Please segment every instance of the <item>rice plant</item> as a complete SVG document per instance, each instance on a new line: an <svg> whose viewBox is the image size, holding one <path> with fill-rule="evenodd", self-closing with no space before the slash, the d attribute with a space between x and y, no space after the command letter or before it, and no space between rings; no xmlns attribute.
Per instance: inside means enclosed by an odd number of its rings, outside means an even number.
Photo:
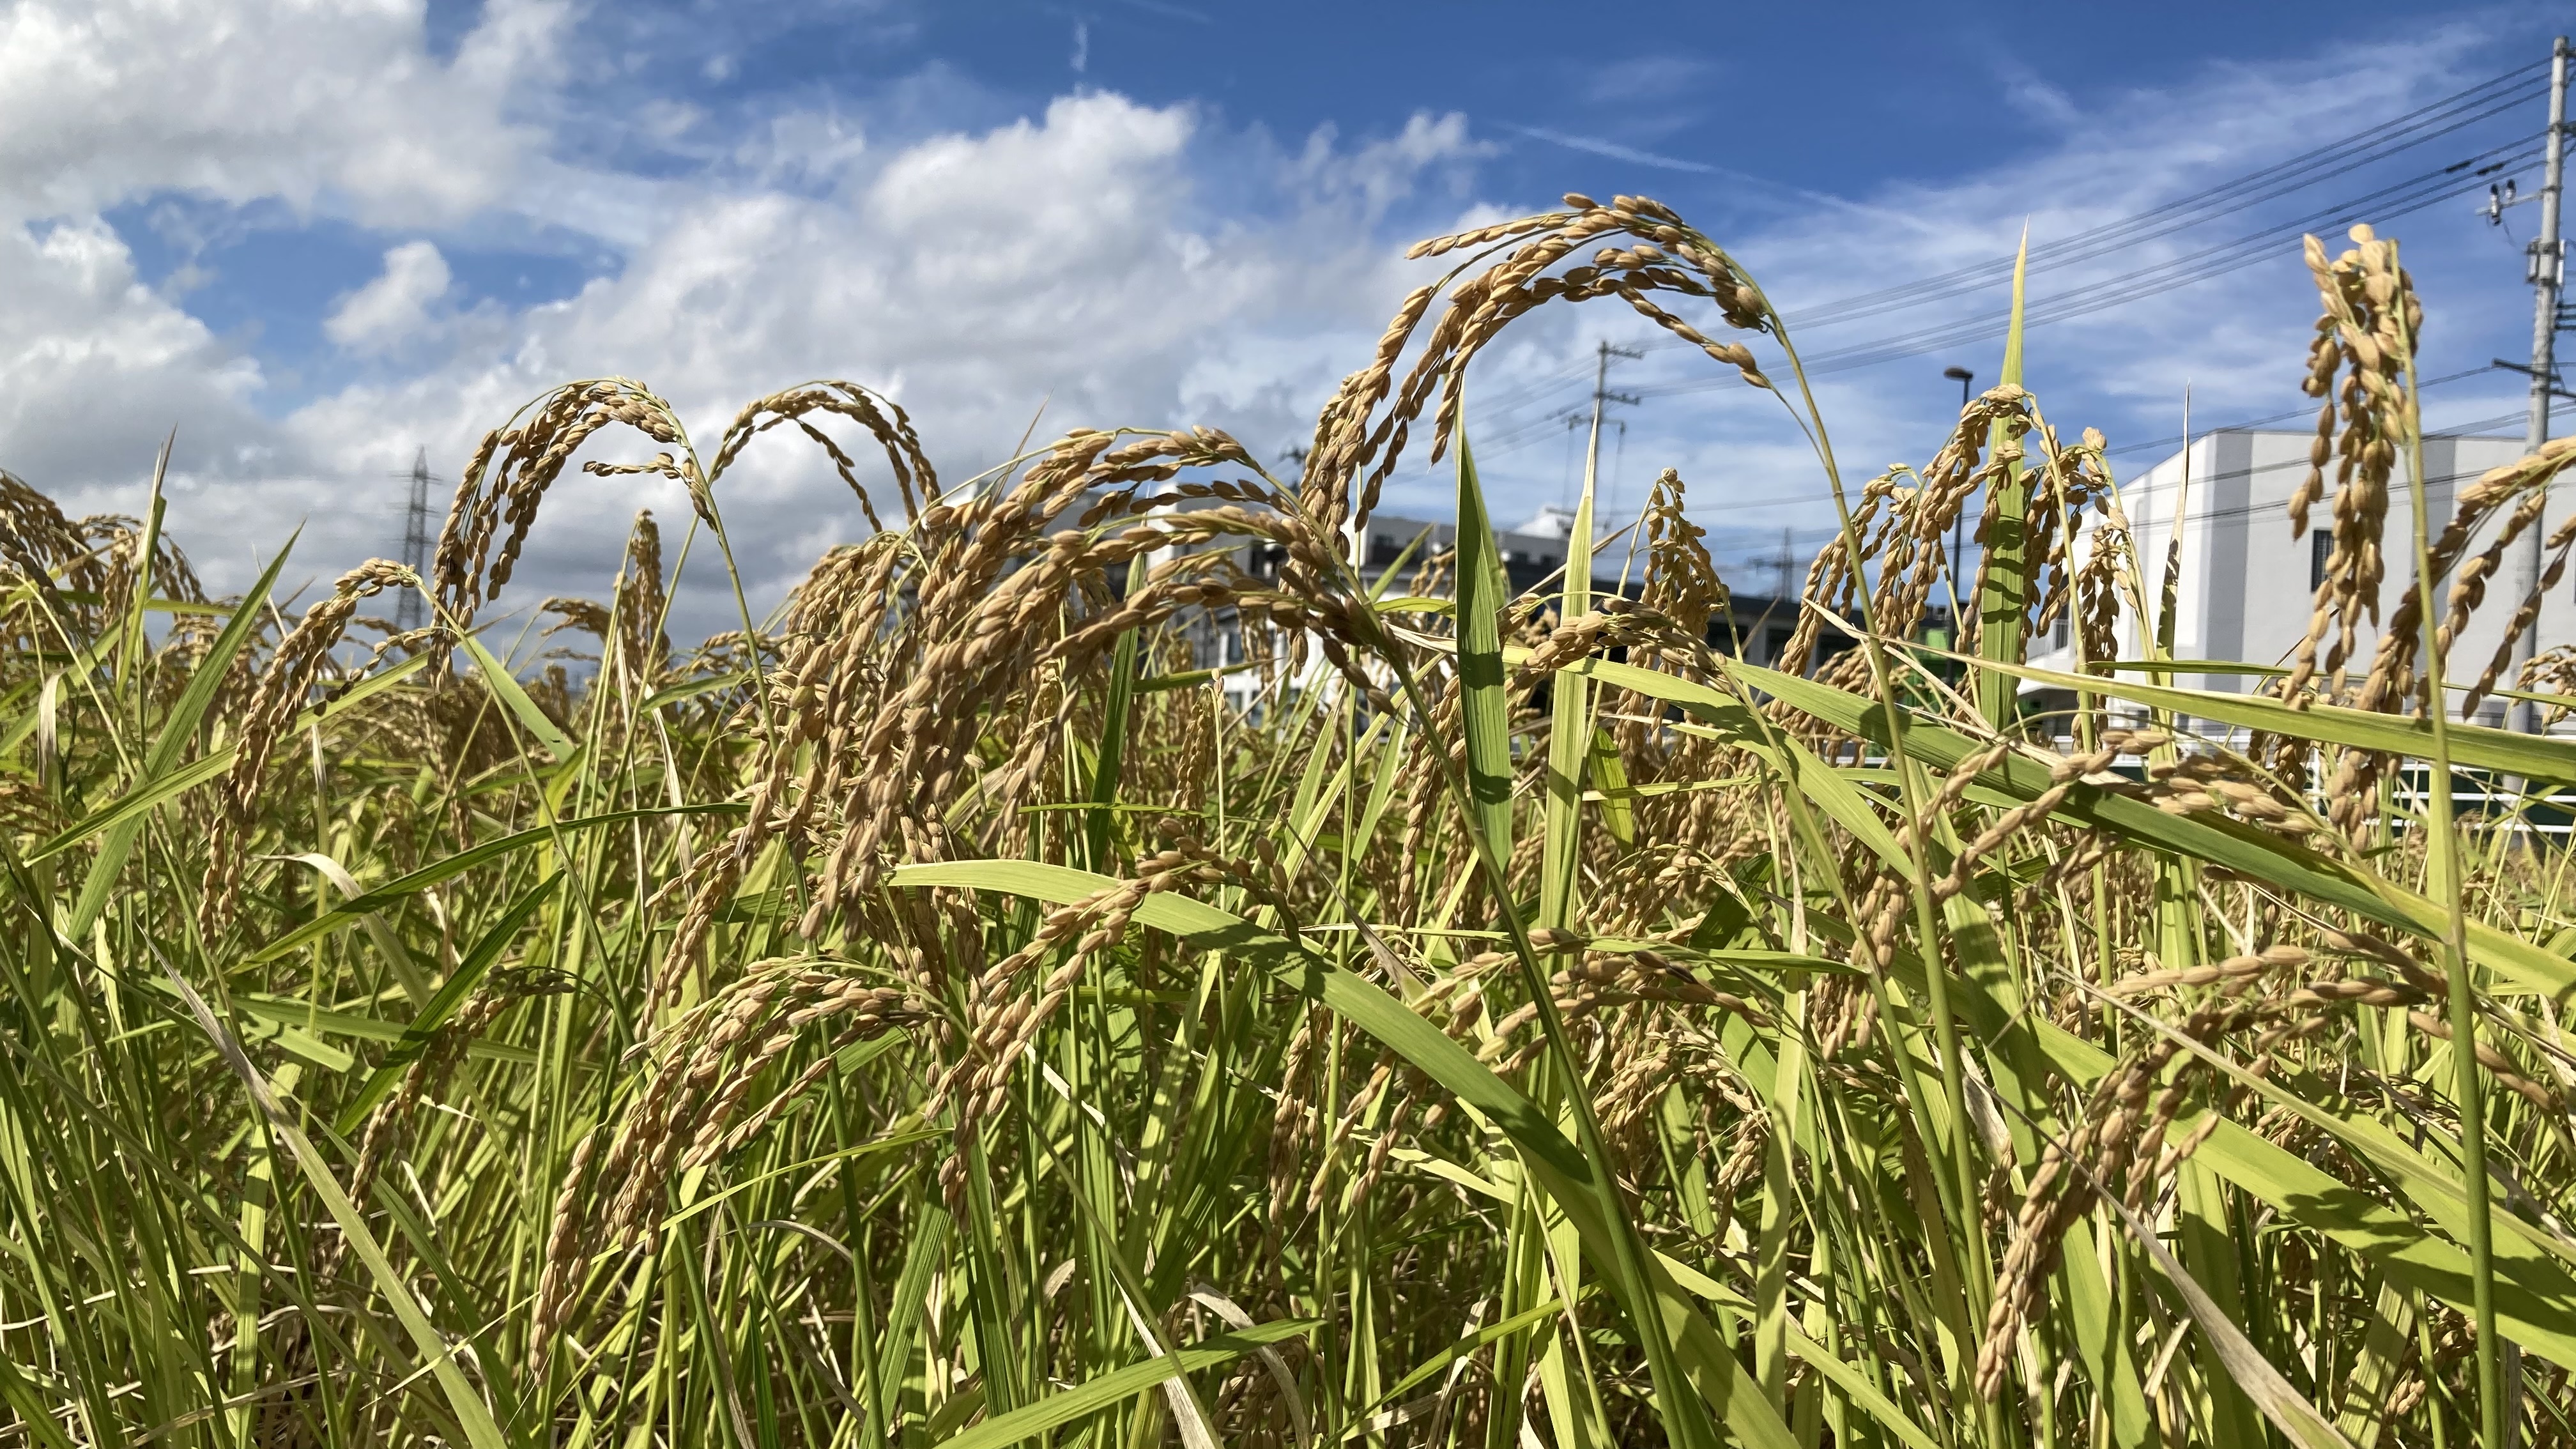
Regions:
<svg viewBox="0 0 2576 1449"><path fill-rule="evenodd" d="M37 1445L908 1446L2002 1446L2576 1444L2569 859L2511 812L2458 816L2449 780L2576 784L2576 741L2457 724L2503 667L2447 654L2507 543L2534 527L2565 445L2481 479L2392 573L2378 552L2392 488L2420 475L2416 302L2392 240L2315 245L2317 476L2335 549L2305 646L2253 694L2168 687L2172 564L2134 557L2099 435L2063 438L2008 364L1921 469L1846 481L1773 302L1720 246L1649 198L1566 206L1416 247L1446 261L1322 410L1301 474L1280 478L1222 431L1077 430L972 479L944 480L892 400L834 381L764 397L703 452L660 397L625 378L559 387L487 437L462 480L429 577L371 562L294 620L269 603L288 548L240 599L208 599L159 520L73 519L14 478L0 488L7 905L0 931L0 1435ZM1589 481L1561 579L1515 597L1494 552L1461 405L1479 351L1538 307L1617 300L1699 347L1797 419L1841 526L1808 573L1790 672L1745 664L1723 634L1725 588L1669 471L1635 526L1631 585L1597 589ZM875 528L823 557L775 614L682 649L665 627L681 570L731 572L725 476L779 427L819 443ZM604 601L544 599L554 657L507 658L500 618L530 524L577 457L583 474L675 479L693 506L675 550L646 514ZM1396 467L1427 455L1455 473L1458 547L1368 577L1348 547ZM2023 641L2071 616L2086 669L2035 671ZM1923 642L1936 597L1974 622L1956 653ZM1943 541L1972 512L1982 562L1954 580ZM370 613L417 589L433 623L400 633ZM2071 716L2024 717L2030 683L2071 692ZM1224 632L1249 662L1215 667L1194 644ZM2563 650L2513 685L2564 687ZM2546 538L2555 587L2576 532Z"/></svg>

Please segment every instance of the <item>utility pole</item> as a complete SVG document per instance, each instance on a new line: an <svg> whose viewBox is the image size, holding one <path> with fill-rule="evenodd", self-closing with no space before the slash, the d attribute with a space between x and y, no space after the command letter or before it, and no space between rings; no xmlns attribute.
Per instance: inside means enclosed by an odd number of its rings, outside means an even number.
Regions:
<svg viewBox="0 0 2576 1449"><path fill-rule="evenodd" d="M1598 478L1599 447L1606 407L1611 404L1636 405L1642 400L1634 394L1611 393L1606 390L1607 363L1613 356L1632 360L1642 358L1643 352L1639 349L1615 346L1603 339L1596 344L1596 383L1592 395L1585 478L1589 484Z"/></svg>
<svg viewBox="0 0 2576 1449"><path fill-rule="evenodd" d="M2542 191L2539 197L2539 237L2528 245L2527 280L2536 292L2526 452L2535 454L2549 438L2551 398L2555 386L2554 339L2561 324L2560 303L2564 258L2560 222L2566 129L2566 104L2570 48L2567 36L2554 41ZM2527 597L2538 586L2543 570L2543 537L2548 531L2544 523L2529 530L2516 562L2514 598ZM2532 658L2537 630L2536 626L2519 634L2512 643L2510 680L2519 687L2521 670ZM2540 727L2536 708L2529 701L2513 702L2511 728L2535 734Z"/></svg>
<svg viewBox="0 0 2576 1449"><path fill-rule="evenodd" d="M431 480L424 446L417 452L414 465L408 476L411 485L406 517L403 563L426 583L430 546L429 523L429 488ZM424 622L423 598L420 588L406 588L397 593L396 626L405 631L421 627Z"/></svg>
<svg viewBox="0 0 2576 1449"><path fill-rule="evenodd" d="M2560 311L2565 248L2561 233L2562 180L2567 129L2566 106L2570 44L2563 34L2554 40L2538 236L2528 247L2527 279L2536 293L2526 454L2536 453L2549 438L2551 398L2557 386L2554 361L2555 334L2565 323ZM2491 1429L2502 1426L2502 1449L2516 1449L2522 1441L2519 1406L2523 1395L2523 1369L2518 1345L2505 1343L2496 1361L2497 1381L2489 1384L2481 1372L2481 1417ZM2542 536L2548 532L2545 516L2530 529L2517 561L2515 598L2528 598L2538 587L2544 570ZM2532 628L2519 633L2510 644L2510 680L2519 688L2522 671L2533 655L2539 624L2536 616ZM2519 699L2512 704L2508 727L2523 733L2539 733L2543 729L2535 705ZM2530 782L2520 780L2514 787L2527 790ZM2454 1014L2465 1031L2468 1018Z"/></svg>

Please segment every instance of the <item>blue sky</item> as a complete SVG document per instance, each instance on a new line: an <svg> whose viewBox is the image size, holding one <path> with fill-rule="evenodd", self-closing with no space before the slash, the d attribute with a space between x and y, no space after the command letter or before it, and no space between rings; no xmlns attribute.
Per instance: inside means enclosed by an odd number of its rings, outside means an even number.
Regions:
<svg viewBox="0 0 2576 1449"><path fill-rule="evenodd" d="M1287 447L1423 270L1400 259L1411 238L1547 205L1563 190L1652 193L1732 247L1791 313L2005 256L2026 220L2041 247L2351 137L2543 58L2566 7L2385 5L2297 6L1707 6L1680 13L1469 4L1255 6L1139 0L746 5L410 0L14 0L0 18L0 464L81 508L133 507L152 447L175 424L173 527L220 587L301 522L297 579L395 546L400 469L421 446L450 473L482 433L554 381L615 371L658 386L709 436L747 398L816 375L851 377L898 396L952 475L995 462L1046 399L1046 426L1216 422L1264 450ZM2203 426L2292 410L2313 301L2292 240L2274 238L2240 268L2036 330L2030 381L2061 428L2101 427L2139 469L2178 428L2186 380ZM1658 466L1680 466L1732 573L1823 522L1816 469L1775 409L1668 348L1617 366L1613 385L1640 394L1610 457L1631 502ZM2505 150L2541 127L2527 83L2463 126L2165 236L2135 225L2033 278L2040 299L2106 285L2474 157L2500 156L2528 191L2536 170ZM1482 363L1470 416L1507 516L1559 499L1573 464L1561 413L1583 399L1593 344L1652 340L1633 317L1579 312L1535 318ZM2390 219L2428 301L2428 375L2528 351L2527 206L2495 229L2454 196ZM1946 365L1992 375L1997 343L1963 338L1820 380L1848 472L1927 457L1958 401ZM783 446L743 472L727 505L758 595L771 599L860 519L830 474ZM570 478L548 502L520 602L603 588L633 509L683 510L649 485ZM1993 286L1801 331L1806 353L1853 355L1890 336L1952 333L2003 303ZM2487 423L2517 411L2515 378L2489 372L2426 393L2435 426ZM1439 516L1446 480L1408 468L1389 506Z"/></svg>

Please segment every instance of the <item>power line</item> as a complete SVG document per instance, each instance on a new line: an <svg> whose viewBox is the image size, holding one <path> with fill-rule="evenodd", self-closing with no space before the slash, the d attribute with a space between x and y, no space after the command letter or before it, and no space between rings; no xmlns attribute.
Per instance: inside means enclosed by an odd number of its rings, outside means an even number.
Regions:
<svg viewBox="0 0 2576 1449"><path fill-rule="evenodd" d="M1478 443L1479 456L1498 457L1531 440L1546 436L1545 430L1528 423L1513 426L1490 441ZM2320 404L2310 403L2276 413L2217 426L2209 432L2245 431L2290 420L2313 419ZM2114 456L2180 447L2186 440L2178 435L2109 447L2105 453ZM2490 374L2495 370L2492 364L2422 379L2416 386L2421 390ZM2512 418L2487 419L2442 430L2432 435L2474 433L2501 425ZM1640 395L1648 398L1671 396L1685 389L1669 384L1640 388ZM1802 495L1739 505L1717 506L1773 506L1812 500ZM1556 424L1563 415L1552 412L1539 422ZM1526 439L1517 435L1530 428ZM1708 390L1695 385L1686 390Z"/></svg>
<svg viewBox="0 0 2576 1449"><path fill-rule="evenodd" d="M1545 376L1514 385L1503 393L1482 398L1471 394L1469 424L1480 457L1498 457L1547 435L1550 426L1563 424L1575 411L1567 407L1553 408L1541 415L1515 417L1548 394L1576 383L1590 368L1592 359L1586 357Z"/></svg>
<svg viewBox="0 0 2576 1449"><path fill-rule="evenodd" d="M2456 168L2445 168L2449 174L2436 173L2412 179L2375 193L2136 272L2042 300L2026 309L2025 326L2066 320L2223 275L2278 256L2280 244L2318 229L2331 229L2364 219L2402 216L2476 191L2488 170L2459 175ZM1987 322L1993 336L2002 337L2010 315L2003 311ZM2497 165L2507 165L2524 158L2518 154Z"/></svg>
<svg viewBox="0 0 2576 1449"><path fill-rule="evenodd" d="M1811 491L1758 499L1729 501L1710 504L1692 504L1692 516L1800 505L1823 505L1831 501L1829 494ZM2303 457L2217 474L2195 475L2195 485L2239 479L2290 468L2308 466L2308 460ZM2426 434L2430 438L2479 436L2483 431L2520 420L2522 413L2513 413ZM2196 514L2192 517L2227 517L2281 505L2261 504L2215 514ZM2194 434L2197 439L2244 429L2243 425ZM2437 484L2457 481L2476 474L2460 474L2434 479ZM2403 493L2403 485L2392 484L2392 492ZM2152 493L2158 485L2148 485L2141 493ZM2138 480L2133 478L2124 488L2138 486Z"/></svg>
<svg viewBox="0 0 2576 1449"><path fill-rule="evenodd" d="M1499 457L1529 445L1556 436L1558 429L1570 430L1580 425L1585 414L1577 407L1560 407L1537 415L1503 423L1496 431L1482 435L1475 445L1479 456L1489 458ZM1634 395L1622 395L1621 402L1637 401Z"/></svg>
<svg viewBox="0 0 2576 1449"><path fill-rule="evenodd" d="M2535 62L2443 98L2370 130L2135 214L2033 248L2032 266L2062 266L2116 252L2305 188L2502 114L2540 92L2546 62ZM2227 274L2268 259L2278 243L2317 228L2367 215L2382 219L2411 213L2474 190L2491 174L2530 161L2542 142L2525 137L2239 237L2041 299L2025 306L2025 328L2086 316ZM1810 375L1846 371L2004 337L2012 320L2006 311L1916 329L1898 336L1832 349L1803 360ZM2006 257L1792 314L1792 323L1846 322L1963 293L2009 275L2013 260ZM1479 446L1497 458L1548 434L1560 413L1503 425ZM1734 378L1697 378L1638 387L1639 398L1675 396L1734 385ZM1523 397L1574 381L1580 364L1515 390ZM1688 346L1673 339L1645 344L1649 351ZM1488 404L1495 411L1514 412L1518 397Z"/></svg>
<svg viewBox="0 0 2576 1449"><path fill-rule="evenodd" d="M2477 190L2492 173L2535 159L2544 143L2540 138L2524 138L2314 211L2169 260L2071 289L2024 305L2025 329L2093 314L2221 276L2270 259L2280 242L2368 215L2384 219L2409 214ZM1809 375L1848 371L2004 337L2010 332L2009 309L1819 353L1802 359ZM1703 377L1638 387L1641 398L1668 397L1735 386L1736 379ZM1487 450L1499 455L1519 440L1496 440ZM1689 345L1661 340L1646 346L1652 351Z"/></svg>
<svg viewBox="0 0 2576 1449"><path fill-rule="evenodd" d="M2379 127L2143 211L2032 248L2028 261L2033 269L2063 265L2143 243L2299 190L2501 114L2539 93L2545 62L2535 62L2439 100ZM2016 259L2008 256L1975 263L1927 278L1825 303L1787 317L1794 326L1813 326L1859 314L1948 297L2009 280Z"/></svg>
<svg viewBox="0 0 2576 1449"><path fill-rule="evenodd" d="M2171 260L2026 303L2023 324L2026 329L2086 316L2221 276L2273 258L2280 243L2318 228L2368 216L2386 219L2409 214L2480 189L2487 173L2444 168L2306 216ZM1847 371L2005 337L2010 331L2009 309L1818 353L1801 359L1809 375ZM1646 397L1669 396L1735 385L1730 378L1701 378L1640 388ZM2541 143L2535 138L2508 149L2536 153Z"/></svg>
<svg viewBox="0 0 2576 1449"><path fill-rule="evenodd" d="M2205 430L2209 432L2245 431L2278 422L2302 418L2313 419L2322 404L2312 403L2259 418L2247 419ZM2105 449L2107 455L2115 456L2128 453L2175 448L2188 440L2177 435ZM2492 373L2495 369L2491 364L2421 380L2416 385L2418 390Z"/></svg>
<svg viewBox="0 0 2576 1449"><path fill-rule="evenodd" d="M1591 358L1582 358L1542 377L1514 384L1501 393L1482 397L1470 395L1470 407L1486 413L1516 411L1539 397L1579 381L1590 368Z"/></svg>
<svg viewBox="0 0 2576 1449"><path fill-rule="evenodd" d="M2193 512L2186 517L2186 526L2222 522L2278 510L2286 514L2286 500L2278 499L2215 510ZM1793 496L1694 506L1693 515L1799 504L1821 504L1830 500L1824 494L1808 493ZM1825 539L1836 535L1837 529L1827 528L1783 530L1780 553L1755 555L1743 561L1749 567L1778 570L1784 559L1792 559L1791 536ZM2196 485L2227 481L2308 465L2304 457L2195 478ZM2483 469L2441 475L2428 481L2435 487L2457 484L2481 476ZM2133 518L2133 527L2143 533L2171 526L2169 518ZM2498 426L2522 420L2523 414L2515 413L2469 426L2474 427ZM2407 495L2411 485L2394 481L2388 486L2392 502ZM2154 489L2140 489L2140 501ZM2090 521L2102 522L2099 514Z"/></svg>

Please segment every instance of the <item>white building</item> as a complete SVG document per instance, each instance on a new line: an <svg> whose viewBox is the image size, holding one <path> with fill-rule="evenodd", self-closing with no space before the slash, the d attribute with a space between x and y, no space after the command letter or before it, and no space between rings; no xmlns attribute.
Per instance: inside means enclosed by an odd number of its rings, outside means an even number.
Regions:
<svg viewBox="0 0 2576 1449"><path fill-rule="evenodd" d="M2119 488L2132 527L2150 610L2154 610L2180 501L2181 550L2174 653L2176 658L2285 665L2303 637L2328 554L2334 469L2329 463L2325 496L2312 508L2308 536L2293 541L2286 504L2307 474L2313 432L2230 430L2210 433ZM2428 435L2423 445L2428 515L2436 537L2451 515L2456 492L2488 470L2524 456L2521 438ZM2474 681L2491 657L2516 606L2510 557L2490 580L2487 598L2452 649L2445 677L2459 685ZM2415 579L2413 503L2404 457L2392 481L2383 550L2386 573L2380 599L2383 622ZM2538 649L2576 639L2576 577L2569 577L2546 596L2539 621ZM2063 615L2047 636L2032 641L2032 664L2071 672L2077 663ZM2239 673L2180 673L2173 682L2184 687L2244 693L2260 678ZM2555 528L2576 510L2576 486L2561 485L2548 507L2543 530ZM2138 621L2123 608L2120 647L2124 659L2147 654ZM2356 679L2368 669L2380 632L2365 621L2350 669ZM2491 700L2480 707L2480 723L2501 723L2505 702ZM2490 519L2465 556L2473 556L2491 540L2498 520ZM2437 593L2437 607L2447 607L2447 580Z"/></svg>

